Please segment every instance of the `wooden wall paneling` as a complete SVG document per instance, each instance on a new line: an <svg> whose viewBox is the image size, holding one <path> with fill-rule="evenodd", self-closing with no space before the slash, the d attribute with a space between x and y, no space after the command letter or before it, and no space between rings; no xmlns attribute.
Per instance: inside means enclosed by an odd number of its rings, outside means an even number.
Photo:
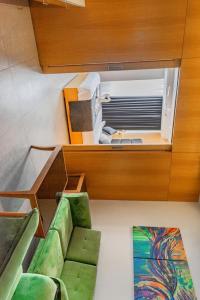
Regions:
<svg viewBox="0 0 200 300"><path fill-rule="evenodd" d="M187 18L185 34L184 46L183 53L183 57L185 58L189 58L200 57L200 29L199 31L200 25L200 1L198 0L188 0L188 7Z"/></svg>
<svg viewBox="0 0 200 300"><path fill-rule="evenodd" d="M200 182L200 153L173 153L172 156L171 175L170 182L169 195L168 197L169 201L191 201L191 202L199 200Z"/></svg>
<svg viewBox="0 0 200 300"><path fill-rule="evenodd" d="M71 150L65 145L64 154L67 169L71 173L76 173L81 172L86 174L87 186L88 191L91 198L94 199L143 200L167 200L168 192L171 161L171 152L164 151L159 152L147 151L142 152L126 151L81 151Z"/></svg>
<svg viewBox="0 0 200 300"><path fill-rule="evenodd" d="M49 65L57 67L70 65L69 66L73 72L73 66L102 64L123 62L121 63L144 61L172 60L182 57L182 51L185 23L187 0L170 0L166 1L154 0L127 0L123 1L117 0L112 1L102 0L88 0L85 8L70 7L66 10L62 8L48 6L44 7L33 1L30 3L41 65L47 70Z"/></svg>
<svg viewBox="0 0 200 300"><path fill-rule="evenodd" d="M175 122L173 142L173 152L200 152L200 58L198 59L184 59L182 62L180 83L179 92Z"/></svg>

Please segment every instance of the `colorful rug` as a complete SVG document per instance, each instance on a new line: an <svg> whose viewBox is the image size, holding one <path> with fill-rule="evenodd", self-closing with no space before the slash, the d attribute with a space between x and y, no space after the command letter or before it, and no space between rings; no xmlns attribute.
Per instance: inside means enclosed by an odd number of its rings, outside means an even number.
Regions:
<svg viewBox="0 0 200 300"><path fill-rule="evenodd" d="M193 282L190 273L181 235L180 230L176 228L137 227L133 227L134 264L134 288L135 300L197 300L194 290Z"/></svg>

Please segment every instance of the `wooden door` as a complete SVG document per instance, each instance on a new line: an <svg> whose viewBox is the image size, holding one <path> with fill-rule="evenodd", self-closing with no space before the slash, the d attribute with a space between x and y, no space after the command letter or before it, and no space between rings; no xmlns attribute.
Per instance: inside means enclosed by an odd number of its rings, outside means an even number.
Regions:
<svg viewBox="0 0 200 300"><path fill-rule="evenodd" d="M187 0L170 0L166 1L154 0L115 0L111 1L105 0L87 0L85 8L71 7L67 9L55 7L44 7L33 2L31 8L39 54L41 64L46 71L52 66L57 67L55 72L63 71L81 71L82 67L85 66L84 70L94 70L105 70L109 68L110 64L120 63L124 63L123 68L128 68L127 62L139 62L167 60L173 60L182 57L182 51L186 12Z"/></svg>
<svg viewBox="0 0 200 300"><path fill-rule="evenodd" d="M163 151L140 151L118 151L114 150L108 151L104 150L105 147L99 147L99 150L90 150L89 147L80 146L72 150L71 146L64 146L64 155L67 168L69 173L73 173L82 172L86 174L87 188L89 194L92 199L131 200L167 200L170 176L171 156L171 152Z"/></svg>

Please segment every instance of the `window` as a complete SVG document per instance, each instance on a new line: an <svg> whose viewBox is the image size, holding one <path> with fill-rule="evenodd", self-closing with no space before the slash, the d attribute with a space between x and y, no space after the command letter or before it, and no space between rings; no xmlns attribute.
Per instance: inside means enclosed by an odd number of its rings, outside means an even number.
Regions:
<svg viewBox="0 0 200 300"><path fill-rule="evenodd" d="M117 130L118 134L113 137L115 141L120 138L124 140L138 138L144 142L148 140L151 143L163 143L170 144L172 140L173 127L176 104L176 97L178 84L179 70L178 68L171 68L169 69L141 70L131 71L105 72L101 72L101 78L100 93L102 97L105 95L110 96L110 102L102 103L102 118L106 125Z"/></svg>
<svg viewBox="0 0 200 300"><path fill-rule="evenodd" d="M141 97L143 96L134 97L111 97L111 102L107 103L103 103L103 121L105 121L107 126L113 127L118 130L124 130L133 131L139 130L154 131L161 130L162 116L163 96L147 96Z"/></svg>

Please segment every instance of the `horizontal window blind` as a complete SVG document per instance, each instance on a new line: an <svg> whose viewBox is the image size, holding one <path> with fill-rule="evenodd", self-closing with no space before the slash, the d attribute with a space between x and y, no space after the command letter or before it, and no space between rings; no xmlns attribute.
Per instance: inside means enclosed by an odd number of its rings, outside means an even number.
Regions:
<svg viewBox="0 0 200 300"><path fill-rule="evenodd" d="M112 97L111 102L102 104L103 108L103 121L106 121L106 126L110 126L118 130L161 130L162 109L163 101L163 97Z"/></svg>

